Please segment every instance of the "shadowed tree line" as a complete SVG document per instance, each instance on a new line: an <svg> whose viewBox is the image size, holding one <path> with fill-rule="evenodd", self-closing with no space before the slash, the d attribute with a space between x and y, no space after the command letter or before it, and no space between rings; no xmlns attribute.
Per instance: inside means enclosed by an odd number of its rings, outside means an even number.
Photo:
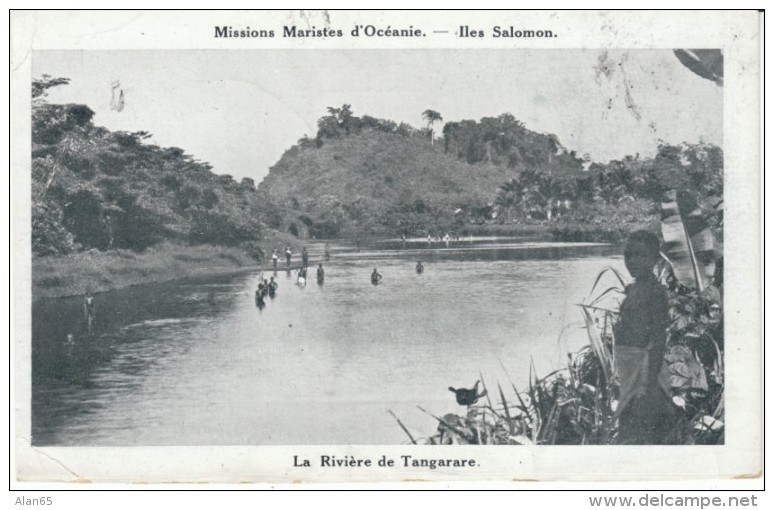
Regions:
<svg viewBox="0 0 774 510"><path fill-rule="evenodd" d="M215 175L208 164L198 160L176 147L160 147L149 142L152 134L145 132L113 132L92 123L94 112L83 104L51 104L46 101L47 90L70 83L68 78L44 76L32 82L32 248L36 255L59 254L88 249L104 250L118 248L141 250L166 240L190 244L209 244L247 247L258 255L256 242L262 232L261 211L262 203L252 179L246 178L239 183L229 175Z"/></svg>
<svg viewBox="0 0 774 510"><path fill-rule="evenodd" d="M588 216L613 208L644 208L643 214L654 214L660 198L667 189L690 190L696 199L707 208L713 208L721 201L723 194L723 151L715 145L703 144L660 145L654 158L644 158L628 156L621 160L614 160L604 165L591 164L587 170L565 173L549 173L530 168L521 171L514 177L499 186L495 200L495 205L501 221L540 219L556 220L560 217L576 218L583 221L594 219Z"/></svg>

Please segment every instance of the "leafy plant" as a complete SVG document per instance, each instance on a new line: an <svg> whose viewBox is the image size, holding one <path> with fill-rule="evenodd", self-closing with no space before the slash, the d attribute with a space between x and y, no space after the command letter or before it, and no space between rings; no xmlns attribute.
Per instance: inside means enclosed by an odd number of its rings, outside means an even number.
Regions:
<svg viewBox="0 0 774 510"><path fill-rule="evenodd" d="M709 286L714 275L715 269L715 256L713 235L703 213L691 195L685 192L678 192L674 190L670 190L665 193L662 203L661 223L667 259L672 267L675 276L683 286L694 288L701 292Z"/></svg>
<svg viewBox="0 0 774 510"><path fill-rule="evenodd" d="M425 441L435 444L614 444L617 436L617 380L613 326L618 319L618 307L626 287L626 278L613 268L605 268L597 277L586 300L580 305L590 344L568 357L568 367L540 378L530 369L527 391L519 391L511 380L514 397L510 403L498 382L499 401L495 407L491 402L470 407L466 416L449 414L439 419L439 432ZM663 263L658 268L658 277L668 292L671 321L667 330L666 360L673 401L678 414L667 442L678 444L714 444L723 442L724 420L723 314L718 277L707 278L711 265L707 255L707 227L700 222L691 201L682 198L678 206L678 193L669 193L664 201L665 237L669 239Z"/></svg>

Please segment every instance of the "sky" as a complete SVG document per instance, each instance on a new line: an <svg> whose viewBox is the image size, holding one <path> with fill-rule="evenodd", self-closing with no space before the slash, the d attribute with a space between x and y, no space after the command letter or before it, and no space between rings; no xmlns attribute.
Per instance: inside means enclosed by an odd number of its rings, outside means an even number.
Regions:
<svg viewBox="0 0 774 510"><path fill-rule="evenodd" d="M115 130L151 132L153 144L179 147L198 159L211 163L215 173L252 178L259 183L283 152L304 135L315 136L317 119L327 114L327 107L351 103L354 114L390 119L423 128L422 112L430 108L441 113L445 122L511 113L531 131L556 134L564 147L602 163L628 155L654 156L659 141L675 144L704 141L722 146L723 88L696 75L680 64L671 50L559 50L425 49L421 50L317 50L37 51L33 54L33 78L44 74L72 79L70 84L49 90L48 102L85 104L95 111L94 123ZM118 79L125 94L125 107L121 113L110 109L111 83Z"/></svg>

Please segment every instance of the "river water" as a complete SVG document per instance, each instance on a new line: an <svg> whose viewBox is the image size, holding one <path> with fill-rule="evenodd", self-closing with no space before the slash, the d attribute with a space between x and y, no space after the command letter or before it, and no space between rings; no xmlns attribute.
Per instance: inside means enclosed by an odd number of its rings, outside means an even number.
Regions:
<svg viewBox="0 0 774 510"><path fill-rule="evenodd" d="M516 239L478 239L472 242L437 243L429 250L426 242L384 243L359 251L339 245L325 266L325 284L317 285L313 274L304 288L296 285L295 272L278 271L278 294L261 310L253 303L258 271L220 277L181 280L114 291L95 295L95 320L90 334L83 321L82 297L38 301L33 304L32 375L32 432L34 445L145 445L404 444L409 440L387 410L392 410L416 436L430 436L438 425L416 405L437 415L462 411L447 386L470 387L482 375L491 392L498 382L510 388L509 376L520 388L526 386L531 359L540 375L565 365L568 354L586 343L578 307L604 266L623 267L620 248L611 246L526 242ZM375 267L383 276L382 285L372 286L369 276ZM313 266L321 259L320 245L310 245ZM414 269L417 259L424 261L425 271L419 276Z"/></svg>

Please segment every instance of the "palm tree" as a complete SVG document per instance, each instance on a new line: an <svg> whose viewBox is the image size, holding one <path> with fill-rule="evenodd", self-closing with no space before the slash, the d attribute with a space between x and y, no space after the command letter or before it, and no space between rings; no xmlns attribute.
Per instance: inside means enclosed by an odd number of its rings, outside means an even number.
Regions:
<svg viewBox="0 0 774 510"><path fill-rule="evenodd" d="M511 214L514 209L522 205L527 191L526 188L519 178L512 178L511 180L504 183L498 188L494 203L498 207L499 217L503 219L511 219Z"/></svg>
<svg viewBox="0 0 774 510"><path fill-rule="evenodd" d="M563 190L561 184L551 176L547 175L538 175L537 185L535 189L536 193L534 197L536 203L542 210L546 218L550 221L553 219L554 212L563 194Z"/></svg>
<svg viewBox="0 0 774 510"><path fill-rule="evenodd" d="M428 128L430 132L431 144L433 143L434 139L434 133L432 127L435 122L442 122L443 118L439 112L429 109L422 113L423 118L428 122Z"/></svg>

